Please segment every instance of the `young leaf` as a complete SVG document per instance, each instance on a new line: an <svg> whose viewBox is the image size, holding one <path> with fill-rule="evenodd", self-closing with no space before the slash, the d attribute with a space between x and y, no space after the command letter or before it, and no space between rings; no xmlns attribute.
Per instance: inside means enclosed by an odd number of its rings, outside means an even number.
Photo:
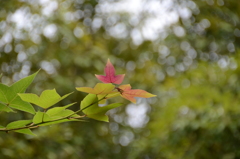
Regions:
<svg viewBox="0 0 240 159"><path fill-rule="evenodd" d="M14 85L9 86L2 84L0 84L0 101L4 103L13 108L23 111L28 112L32 114L36 113L35 112L34 108L29 103L25 102L24 102L18 97L17 93L24 93L25 91L32 82L38 72L37 72L33 74L20 80L13 84Z"/></svg>
<svg viewBox="0 0 240 159"><path fill-rule="evenodd" d="M42 112L38 111L33 118L32 122L35 124L37 124L43 122L43 118L44 112Z"/></svg>
<svg viewBox="0 0 240 159"><path fill-rule="evenodd" d="M74 104L76 103L72 103L65 106L61 107L56 107L49 109L46 113L44 117L44 121L48 121L55 120L66 117L79 117L79 115L75 114L74 113L74 111L67 109L65 109L73 105ZM72 113L73 115L71 115Z"/></svg>
<svg viewBox="0 0 240 159"><path fill-rule="evenodd" d="M9 103L8 96L8 95L10 91L9 92L10 89L11 88L6 85L0 83L0 101L5 103L8 104Z"/></svg>
<svg viewBox="0 0 240 159"><path fill-rule="evenodd" d="M59 113L63 111L65 108L63 107L55 107L50 109L45 113L48 114L50 116L55 116Z"/></svg>
<svg viewBox="0 0 240 159"><path fill-rule="evenodd" d="M21 80L18 81L14 83L11 87L12 91L14 92L14 96L12 97L16 97L16 94L19 93L24 93L25 91L32 82L39 71L37 71L37 72L31 75L21 79Z"/></svg>
<svg viewBox="0 0 240 159"><path fill-rule="evenodd" d="M32 134L32 131L29 129L19 129L21 130L16 130L13 132L23 133L24 134L36 136L33 132Z"/></svg>
<svg viewBox="0 0 240 159"><path fill-rule="evenodd" d="M121 105L122 104L117 103L111 104L103 107L99 107L98 104L98 100L96 95L92 94L88 94L83 100L80 106L82 110L83 108L83 113L84 113L90 118L96 119L97 120L104 121L108 122L108 117L104 114L109 110L115 108Z"/></svg>
<svg viewBox="0 0 240 159"><path fill-rule="evenodd" d="M55 107L50 109L45 113L48 114L50 116L54 116L61 112L67 108L75 104L76 103L72 103L65 106L61 107Z"/></svg>
<svg viewBox="0 0 240 159"><path fill-rule="evenodd" d="M108 116L106 115L105 115L107 111L110 111L108 110L113 109L122 105L121 103L114 103L103 107L99 107L96 109L90 109L88 112L87 117L92 118L96 120L102 121L109 122Z"/></svg>
<svg viewBox="0 0 240 159"><path fill-rule="evenodd" d="M21 98L23 100L27 102L28 102L38 105L38 106L43 108L45 109L52 106L53 105L57 103L65 98L71 94L73 93L71 93L67 94L61 97L56 91L55 89L51 90L47 90L43 91L41 95L40 96L40 97L35 94L29 93L20 93L18 94Z"/></svg>
<svg viewBox="0 0 240 159"><path fill-rule="evenodd" d="M79 117L79 115L75 114L74 113L74 111L67 109L64 110L56 114L55 116L64 117L69 117L67 116L71 117ZM73 114L73 115L72 115L72 114ZM70 116L70 115L71 115L71 116Z"/></svg>
<svg viewBox="0 0 240 159"><path fill-rule="evenodd" d="M31 120L17 120L19 121L15 121L10 123L5 127L8 129L19 128L27 125L28 124L29 124L33 121Z"/></svg>
<svg viewBox="0 0 240 159"><path fill-rule="evenodd" d="M88 110L88 114L95 114L102 113L102 112L106 113L108 110L113 109L122 105L121 103L113 103L111 104L110 104L106 106L101 107L97 107L97 109L90 109Z"/></svg>
<svg viewBox="0 0 240 159"><path fill-rule="evenodd" d="M69 118L72 117L81 117L79 115L75 114L74 115L74 111L67 109L65 109L53 115L46 114L50 117L49 118L48 120L44 119L44 121L49 121L58 119L62 118L66 117L64 118L69 117Z"/></svg>
<svg viewBox="0 0 240 159"><path fill-rule="evenodd" d="M88 94L82 101L80 105L80 109L83 110L83 113L87 114L89 108L90 109L95 109L93 108L98 107L98 100L96 95L94 94Z"/></svg>
<svg viewBox="0 0 240 159"><path fill-rule="evenodd" d="M88 118L94 119L100 121L109 122L109 120L108 116L103 113L100 113L96 115L94 114L87 115Z"/></svg>
<svg viewBox="0 0 240 159"><path fill-rule="evenodd" d="M136 103L136 99L133 97L137 97L148 98L156 96L157 95L154 95L150 93L140 89L131 89L131 88L130 84L126 85L122 85L118 87L120 88L118 88L120 92L122 97L134 103Z"/></svg>
<svg viewBox="0 0 240 159"><path fill-rule="evenodd" d="M12 108L13 108L27 112L32 113L30 114L35 114L35 110L31 104L22 100L21 99L19 96L17 96L14 101L13 100L9 106Z"/></svg>
<svg viewBox="0 0 240 159"><path fill-rule="evenodd" d="M113 65L111 63L109 59L108 60L108 61L104 70L105 74L105 76L103 75L95 75L98 79L104 83L110 83L121 84L124 78L125 74L117 75L115 75L115 69Z"/></svg>

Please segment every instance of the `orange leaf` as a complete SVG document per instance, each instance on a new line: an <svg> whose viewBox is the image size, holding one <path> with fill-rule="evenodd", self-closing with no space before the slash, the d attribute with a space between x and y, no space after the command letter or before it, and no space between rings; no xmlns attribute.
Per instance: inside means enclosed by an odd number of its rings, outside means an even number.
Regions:
<svg viewBox="0 0 240 159"><path fill-rule="evenodd" d="M157 95L154 95L146 91L139 89L131 89L131 88L130 84L126 85L123 85L119 86L119 90L121 94L122 97L134 103L136 103L136 99L133 97L137 97L148 98L156 96Z"/></svg>

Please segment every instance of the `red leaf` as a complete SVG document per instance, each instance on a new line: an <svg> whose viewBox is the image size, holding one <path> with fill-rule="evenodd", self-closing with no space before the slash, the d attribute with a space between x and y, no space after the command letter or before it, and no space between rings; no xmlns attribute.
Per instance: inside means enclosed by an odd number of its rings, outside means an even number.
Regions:
<svg viewBox="0 0 240 159"><path fill-rule="evenodd" d="M134 103L136 103L136 99L133 97L137 97L148 98L156 96L157 95L154 95L146 91L139 89L131 89L131 88L130 84L126 85L123 85L119 86L118 90L120 91L122 97Z"/></svg>
<svg viewBox="0 0 240 159"><path fill-rule="evenodd" d="M117 75L115 75L115 71L114 67L111 63L109 59L108 60L107 64L104 70L105 74L105 76L103 75L95 75L98 79L104 83L110 83L121 84L124 78L125 74Z"/></svg>

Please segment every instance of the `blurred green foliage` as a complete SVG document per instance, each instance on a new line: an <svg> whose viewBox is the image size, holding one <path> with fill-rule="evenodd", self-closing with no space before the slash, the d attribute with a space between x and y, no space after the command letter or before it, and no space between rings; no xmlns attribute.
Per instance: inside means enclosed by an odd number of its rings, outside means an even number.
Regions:
<svg viewBox="0 0 240 159"><path fill-rule="evenodd" d="M139 100L137 106L121 100L126 105L108 112L111 118L109 123L100 122L91 120L85 123L67 123L40 128L33 131L39 136L34 137L13 133L0 135L0 158L33 158L40 159L44 158L53 159L77 158L100 159L110 158L119 159L125 158L130 159L140 158L145 159L211 159L215 158L228 159L240 158L240 95L239 70L240 26L240 3L236 0L201 0L197 1L185 0L142 1L144 4L138 13L119 10L115 5L123 1L105 0L63 0L59 1L51 0L14 0L10 1L0 1L0 63L1 83L10 84L42 68L35 80L27 92L39 94L43 90L56 88L60 95L72 92L74 88L84 86L93 87L97 81L94 74L102 74L107 58L110 58L119 74L126 73L124 84L130 83L133 88L140 88L157 95L157 98L146 100ZM25 113L1 113L1 126L17 119L29 119ZM65 105L74 101L81 101L85 94L76 92L60 104ZM165 21L157 19L151 22L162 9L157 9L158 5L149 5L153 3L165 5ZM153 29L161 22L164 27ZM176 19L166 25L166 20ZM73 109L80 107L78 102ZM124 8L131 6L125 4Z"/></svg>

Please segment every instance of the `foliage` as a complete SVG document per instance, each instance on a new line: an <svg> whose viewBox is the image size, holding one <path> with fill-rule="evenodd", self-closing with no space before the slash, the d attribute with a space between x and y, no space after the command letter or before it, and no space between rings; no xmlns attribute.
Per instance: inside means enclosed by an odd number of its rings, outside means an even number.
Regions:
<svg viewBox="0 0 240 159"><path fill-rule="evenodd" d="M99 102L104 101L109 98L113 94L118 96L122 93L124 98L128 99L125 94L129 94L128 96L131 96L130 101L135 102L133 96L147 98L154 97L154 95L142 90L136 90L131 94L129 90L121 89L124 85L118 87L111 84L112 83L116 83L120 84L124 78L121 78L121 82L115 82L115 77L115 70L109 59L108 61L105 70L110 70L105 74L107 74L104 82L109 84L98 83L94 88L83 87L77 88L77 90L87 92L89 93L82 101L80 105L80 109L75 112L67 108L75 103L60 107L56 107L49 109L49 108L62 100L67 97L73 93L69 93L61 97L56 91L55 89L51 90L46 90L42 92L40 96L30 93L24 93L28 86L30 85L37 73L24 78L15 83L9 87L1 83L0 92L0 102L2 102L3 107L2 111L9 112L13 108L27 112L33 114L33 119L29 120L22 120L14 121L10 123L5 127L1 126L0 131L8 132L13 131L30 135L34 135L30 129L36 128L40 126L52 125L53 124L71 121L81 121L80 118L87 117L102 121L108 122L108 117L104 114L108 111L123 104L120 103L115 103L99 107ZM40 110L36 112L30 103L34 104L44 109L41 112ZM83 117L77 114L82 111L84 113Z"/></svg>

